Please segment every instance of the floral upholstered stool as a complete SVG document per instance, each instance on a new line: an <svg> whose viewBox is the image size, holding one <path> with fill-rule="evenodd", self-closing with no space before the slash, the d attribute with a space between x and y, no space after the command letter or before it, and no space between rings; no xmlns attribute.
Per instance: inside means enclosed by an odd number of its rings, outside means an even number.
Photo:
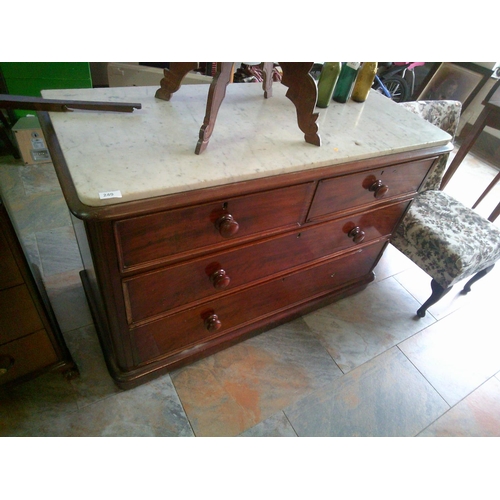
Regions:
<svg viewBox="0 0 500 500"><path fill-rule="evenodd" d="M394 235L392 241L395 246L432 277L432 295L417 312L418 317L425 316L427 308L434 304L450 291L454 284L468 277L473 276L466 284L462 293L468 293L472 284L489 272L500 258L500 229L472 210L442 191L430 190L419 194L412 204L402 223Z"/></svg>

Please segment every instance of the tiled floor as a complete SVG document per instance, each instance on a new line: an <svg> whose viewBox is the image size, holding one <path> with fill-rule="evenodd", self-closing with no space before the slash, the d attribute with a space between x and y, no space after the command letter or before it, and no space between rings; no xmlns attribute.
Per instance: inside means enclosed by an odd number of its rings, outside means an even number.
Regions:
<svg viewBox="0 0 500 500"><path fill-rule="evenodd" d="M415 311L430 293L430 278L390 245L376 270L376 281L363 291L130 391L117 390L106 370L78 275L81 264L68 213L51 164L29 167L7 157L0 158L0 187L31 262L39 268L67 344L81 372L81 377L68 382L58 373L47 374L10 390L0 390L0 436L500 436L500 329L498 325L499 267L478 283L470 295L460 296L460 285L430 310L424 319L415 319ZM470 206L497 171L470 155L446 190ZM500 186L478 210L486 216L500 197Z"/></svg>

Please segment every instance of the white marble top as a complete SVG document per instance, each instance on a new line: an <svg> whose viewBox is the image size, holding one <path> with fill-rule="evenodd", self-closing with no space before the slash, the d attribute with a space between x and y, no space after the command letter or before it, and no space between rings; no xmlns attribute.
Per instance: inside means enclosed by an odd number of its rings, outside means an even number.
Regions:
<svg viewBox="0 0 500 500"><path fill-rule="evenodd" d="M168 102L154 98L157 87L141 87L55 90L44 90L42 94L44 98L128 102L141 102L142 109L129 113L82 111L63 113L52 112L50 115L81 203L92 206L102 206L281 174L427 147L447 144L451 139L449 135L379 94L372 91L364 104L349 102L345 104L332 103L328 109L317 109L320 115L317 121L322 142L320 147L306 143L297 123L295 106L285 95L287 87L275 82L272 98L264 99L261 84L230 84L219 112L212 137L206 150L198 156L194 152L205 113L208 85L184 85ZM122 198L100 199L100 193L120 191Z"/></svg>

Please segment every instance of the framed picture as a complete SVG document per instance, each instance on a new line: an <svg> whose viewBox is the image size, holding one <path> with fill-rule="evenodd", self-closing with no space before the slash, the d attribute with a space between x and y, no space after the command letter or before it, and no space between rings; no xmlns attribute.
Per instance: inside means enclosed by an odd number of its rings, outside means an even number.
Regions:
<svg viewBox="0 0 500 500"><path fill-rule="evenodd" d="M468 106L491 75L492 71L488 69L472 63L443 62L436 64L423 84L418 100L437 100L446 99L457 100L462 103L462 111Z"/></svg>

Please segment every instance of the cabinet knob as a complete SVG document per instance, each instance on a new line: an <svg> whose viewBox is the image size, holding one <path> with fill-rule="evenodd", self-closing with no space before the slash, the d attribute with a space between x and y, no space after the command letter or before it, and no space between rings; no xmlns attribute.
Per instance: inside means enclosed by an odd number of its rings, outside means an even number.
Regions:
<svg viewBox="0 0 500 500"><path fill-rule="evenodd" d="M10 356L6 355L1 355L0 358L0 376L5 374L7 373L14 363L14 359Z"/></svg>
<svg viewBox="0 0 500 500"><path fill-rule="evenodd" d="M350 238L352 238L353 242L357 244L361 243L365 238L365 232L359 227L357 226L355 227L349 231L348 236Z"/></svg>
<svg viewBox="0 0 500 500"><path fill-rule="evenodd" d="M215 223L215 225L222 237L227 238L231 237L237 233L239 229L239 225L234 219L232 215L226 214L219 218Z"/></svg>
<svg viewBox="0 0 500 500"><path fill-rule="evenodd" d="M369 191L374 192L374 196L378 199L381 198L386 195L389 190L389 188L387 185L383 184L381 180L378 180L372 184L369 188Z"/></svg>
<svg viewBox="0 0 500 500"><path fill-rule="evenodd" d="M210 332L215 332L220 329L222 325L217 315L213 314L208 317L204 320L205 328Z"/></svg>
<svg viewBox="0 0 500 500"><path fill-rule="evenodd" d="M223 289L227 287L230 283L231 279L230 278L227 274L225 270L221 269L219 269L210 276L210 279L215 289Z"/></svg>

